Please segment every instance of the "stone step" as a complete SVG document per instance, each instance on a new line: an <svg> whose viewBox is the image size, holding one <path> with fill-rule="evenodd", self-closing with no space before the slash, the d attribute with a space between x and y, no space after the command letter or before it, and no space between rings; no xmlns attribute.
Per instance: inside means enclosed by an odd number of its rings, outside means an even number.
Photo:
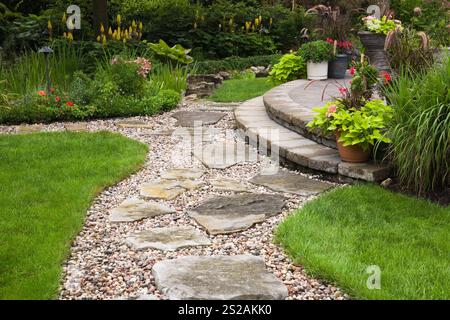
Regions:
<svg viewBox="0 0 450 320"><path fill-rule="evenodd" d="M238 128L249 144L256 146L266 146L270 150L277 153L282 160L286 160L291 163L312 169L332 174L339 174L343 176L369 181L380 181L386 179L389 175L391 171L390 165L370 163L355 164L342 162L336 149L328 147L305 137L297 132L290 130L279 124L270 118L264 104L263 97L258 97L245 102L235 110L235 116Z"/></svg>
<svg viewBox="0 0 450 320"><path fill-rule="evenodd" d="M337 87L346 85L349 79L346 79L340 84L333 80L311 82L307 80L298 80L290 82L274 88L264 95L264 105L270 118L282 126L298 133L307 138L325 146L337 149L335 137L331 135L325 135L320 130L316 130L306 127L308 123L313 120L315 113L312 109L316 107L324 106L327 101L331 100L340 95Z"/></svg>

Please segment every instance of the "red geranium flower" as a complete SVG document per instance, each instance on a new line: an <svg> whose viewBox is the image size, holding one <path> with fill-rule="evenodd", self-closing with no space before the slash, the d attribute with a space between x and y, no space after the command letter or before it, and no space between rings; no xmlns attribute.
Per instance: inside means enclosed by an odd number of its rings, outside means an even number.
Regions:
<svg viewBox="0 0 450 320"><path fill-rule="evenodd" d="M356 71L356 68L355 67L351 67L349 71L351 76L355 76L354 75Z"/></svg>
<svg viewBox="0 0 450 320"><path fill-rule="evenodd" d="M388 72L384 71L383 72L382 70L381 75L384 79L384 84L386 84L390 82L391 80L391 76Z"/></svg>
<svg viewBox="0 0 450 320"><path fill-rule="evenodd" d="M65 104L70 107L74 106L74 103L69 101Z"/></svg>
<svg viewBox="0 0 450 320"><path fill-rule="evenodd" d="M43 97L46 96L46 92L42 90L40 91L38 91L38 95Z"/></svg>
<svg viewBox="0 0 450 320"><path fill-rule="evenodd" d="M61 100L61 99L58 95L55 99L55 101L59 103Z"/></svg>
<svg viewBox="0 0 450 320"><path fill-rule="evenodd" d="M327 38L326 41L327 42L331 44L334 44L334 40L331 38Z"/></svg>

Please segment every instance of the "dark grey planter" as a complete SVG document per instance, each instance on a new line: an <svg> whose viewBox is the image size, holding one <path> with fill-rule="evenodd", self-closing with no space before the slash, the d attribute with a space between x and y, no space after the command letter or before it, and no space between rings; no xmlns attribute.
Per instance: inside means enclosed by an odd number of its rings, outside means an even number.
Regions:
<svg viewBox="0 0 450 320"><path fill-rule="evenodd" d="M385 44L386 36L382 34L378 34L366 31L359 31L358 35L362 43L366 50L365 54L369 59L370 63L374 66L379 70L390 71L390 67L386 53L384 49Z"/></svg>
<svg viewBox="0 0 450 320"><path fill-rule="evenodd" d="M344 79L346 74L347 68L348 66L349 56L345 54L337 54L334 60L330 61L329 66L328 74L329 78L338 79Z"/></svg>

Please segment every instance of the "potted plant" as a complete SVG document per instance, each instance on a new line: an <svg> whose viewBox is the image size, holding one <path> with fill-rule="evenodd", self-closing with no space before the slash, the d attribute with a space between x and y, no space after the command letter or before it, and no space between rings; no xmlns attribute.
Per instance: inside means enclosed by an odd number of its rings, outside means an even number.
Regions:
<svg viewBox="0 0 450 320"><path fill-rule="evenodd" d="M331 38L327 38L327 42L333 45L333 59L329 62L328 77L336 79L341 79L345 78L346 72L348 68L349 60L349 56L348 54L351 50L353 44L349 41L342 41L334 40Z"/></svg>
<svg viewBox="0 0 450 320"><path fill-rule="evenodd" d="M324 41L320 40L306 43L302 46L300 50L300 54L305 62L307 63L307 78L310 80L324 80L328 78L328 63L332 58L332 45Z"/></svg>
<svg viewBox="0 0 450 320"><path fill-rule="evenodd" d="M389 139L384 133L387 124L392 117L392 108L386 104L382 99L371 100L375 86L379 83L378 70L369 64L363 56L360 63L355 63L351 69L352 79L350 88L343 87L339 88L341 95L334 101L328 103L323 107L313 109L318 113L313 120L307 125L312 128L317 128L321 130L325 133L333 133L336 137L337 143L340 156L343 161L357 163L369 161L374 144L381 142L390 143ZM383 73L383 84L386 84L388 77Z"/></svg>
<svg viewBox="0 0 450 320"><path fill-rule="evenodd" d="M358 32L358 35L365 49L365 53L369 58L370 63L375 66L379 70L389 70L389 65L385 51L385 46L386 36L389 32L398 28L402 29L401 21L390 19L386 16L383 16L380 20L372 16L367 17L363 18L364 26L364 30Z"/></svg>

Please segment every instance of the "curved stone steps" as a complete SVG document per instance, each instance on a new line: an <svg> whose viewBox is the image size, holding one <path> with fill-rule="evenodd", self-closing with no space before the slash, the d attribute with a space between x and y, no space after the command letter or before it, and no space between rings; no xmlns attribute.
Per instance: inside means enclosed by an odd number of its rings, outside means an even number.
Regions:
<svg viewBox="0 0 450 320"><path fill-rule="evenodd" d="M370 163L355 164L342 162L336 149L328 147L305 137L297 132L288 129L271 119L266 109L263 97L258 97L245 102L235 110L235 115L237 126L241 133L251 145L258 146L267 146L267 149L274 153L278 154L281 159L301 166L320 171L368 181L380 181L386 179L389 175L391 171L389 165Z"/></svg>
<svg viewBox="0 0 450 320"><path fill-rule="evenodd" d="M271 90L264 95L263 100L269 117L276 122L284 127L296 132L303 136L320 144L336 149L336 141L334 136L329 135L325 135L319 130L315 130L307 127L308 123L313 120L314 116L313 108L322 106L328 101L340 95L338 87L348 84L349 79L340 81L332 80L311 82L307 80L298 80L286 83ZM322 95L325 97L322 101Z"/></svg>

